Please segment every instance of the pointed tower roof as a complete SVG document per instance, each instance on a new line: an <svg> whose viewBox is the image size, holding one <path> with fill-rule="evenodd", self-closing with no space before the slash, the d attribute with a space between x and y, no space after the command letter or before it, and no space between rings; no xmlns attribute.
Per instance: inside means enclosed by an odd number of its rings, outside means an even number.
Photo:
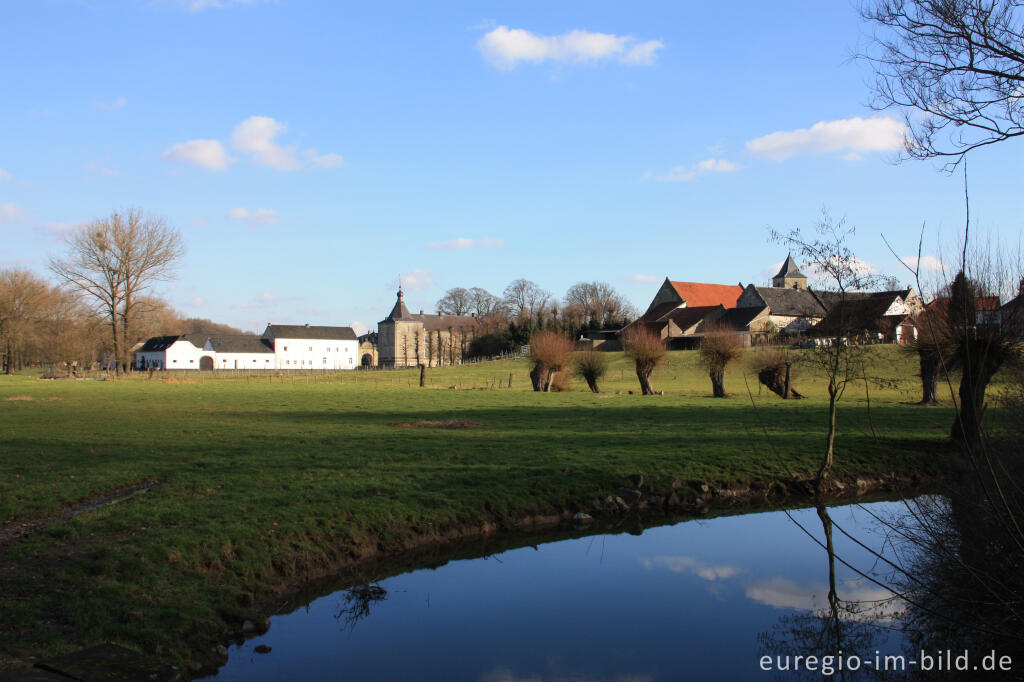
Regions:
<svg viewBox="0 0 1024 682"><path fill-rule="evenodd" d="M409 319L411 316L404 302L404 297L402 289L400 287L397 293L397 300L391 312L386 319L392 320Z"/></svg>
<svg viewBox="0 0 1024 682"><path fill-rule="evenodd" d="M798 277L806 278L806 276L800 271L798 265L789 253L786 260L783 264L780 270L773 278L774 279L787 277L791 278Z"/></svg>

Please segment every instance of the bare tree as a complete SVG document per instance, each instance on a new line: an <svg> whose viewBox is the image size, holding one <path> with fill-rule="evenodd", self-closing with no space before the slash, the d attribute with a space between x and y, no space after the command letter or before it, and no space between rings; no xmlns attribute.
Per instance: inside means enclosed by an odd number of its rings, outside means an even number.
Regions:
<svg viewBox="0 0 1024 682"><path fill-rule="evenodd" d="M538 331L530 337L530 359L532 363L532 367L530 375L534 391L550 392L556 374L568 363L573 347L572 340L567 337L552 330Z"/></svg>
<svg viewBox="0 0 1024 682"><path fill-rule="evenodd" d="M593 393L600 393L597 381L603 377L607 370L607 361L605 356L598 351L592 350L580 352L575 359L575 364L574 373L585 380L588 386Z"/></svg>
<svg viewBox="0 0 1024 682"><path fill-rule="evenodd" d="M955 167L969 150L1024 135L1024 4L1019 0L871 0L861 7L861 15L874 29L870 49L858 56L870 62L875 71L874 104L878 109L903 108L908 129L904 144L909 158L953 157L948 168Z"/></svg>
<svg viewBox="0 0 1024 682"><path fill-rule="evenodd" d="M470 291L461 287L457 287L448 290L442 298L437 303L437 310L439 314L452 315L466 315L471 312L473 304L473 298Z"/></svg>
<svg viewBox="0 0 1024 682"><path fill-rule="evenodd" d="M706 332L701 341L699 352L701 360L708 369L713 389L713 396L717 398L726 397L724 386L724 375L726 367L732 362L740 358L743 353L743 344L738 334L733 330L719 328L712 326Z"/></svg>
<svg viewBox="0 0 1024 682"><path fill-rule="evenodd" d="M89 223L66 238L68 253L64 259L51 259L49 265L52 272L63 284L86 295L107 320L111 331L115 361L119 368L128 366L127 356L134 317L145 303L145 294L154 284L171 278L184 250L181 235L159 218L145 215L140 209L130 209L124 213L114 212L110 217Z"/></svg>
<svg viewBox="0 0 1024 682"><path fill-rule="evenodd" d="M771 237L799 254L815 271L835 297L833 305L838 311L835 318L834 336L812 351L811 356L827 377L827 389L829 401L826 446L817 480L819 494L827 491L834 459L834 446L837 422L838 405L849 383L864 378L863 349L851 343L853 332L850 316L846 314L848 296L851 292L873 288L890 280L872 273L857 259L848 245L848 240L854 236L855 228L846 224L844 219L835 220L824 210L814 229L816 237L806 237L798 227L784 234L772 229Z"/></svg>
<svg viewBox="0 0 1024 682"><path fill-rule="evenodd" d="M478 317L481 318L493 315L501 310L502 304L501 299L482 288L478 287L473 287L469 291L471 302L471 312L475 312Z"/></svg>
<svg viewBox="0 0 1024 682"><path fill-rule="evenodd" d="M633 307L610 285L603 282L596 281L592 282L581 282L570 287L565 296L563 316L581 325L587 324L592 321L600 327L635 316Z"/></svg>
<svg viewBox="0 0 1024 682"><path fill-rule="evenodd" d="M545 310L551 297L550 293L542 289L534 282L524 279L517 279L508 285L503 292L503 299L511 315L516 318L527 317L534 318Z"/></svg>
<svg viewBox="0 0 1024 682"><path fill-rule="evenodd" d="M3 345L3 369L5 374L12 374L16 363L16 356L21 350L21 346L40 318L50 291L49 285L43 280L29 271L22 269L0 270L0 341Z"/></svg>
<svg viewBox="0 0 1024 682"><path fill-rule="evenodd" d="M634 360L636 373L641 387L642 395L653 395L655 392L650 382L650 378L655 368L665 360L667 349L665 342L656 332L643 325L636 325L623 333L622 340L623 346L626 356Z"/></svg>

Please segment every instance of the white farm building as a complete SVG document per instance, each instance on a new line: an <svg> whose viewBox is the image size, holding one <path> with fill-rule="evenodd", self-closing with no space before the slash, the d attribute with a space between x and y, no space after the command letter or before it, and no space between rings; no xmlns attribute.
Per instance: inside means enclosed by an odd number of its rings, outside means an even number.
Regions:
<svg viewBox="0 0 1024 682"><path fill-rule="evenodd" d="M165 370L184 369L219 370L231 369L264 370L354 369L357 365L358 343L354 330L350 327L269 324L262 336L190 334L149 338L136 353L136 368Z"/></svg>

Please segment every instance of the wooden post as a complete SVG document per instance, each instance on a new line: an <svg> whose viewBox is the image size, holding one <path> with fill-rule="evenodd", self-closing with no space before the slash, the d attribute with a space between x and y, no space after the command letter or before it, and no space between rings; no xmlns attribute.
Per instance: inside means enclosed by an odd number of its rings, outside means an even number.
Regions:
<svg viewBox="0 0 1024 682"><path fill-rule="evenodd" d="M787 360L785 367L785 392L783 396L784 399L789 399L790 395L790 375L791 363Z"/></svg>
<svg viewBox="0 0 1024 682"><path fill-rule="evenodd" d="M511 388L512 384L512 381L513 373L511 372L510 371L508 381L507 388Z"/></svg>
<svg viewBox="0 0 1024 682"><path fill-rule="evenodd" d="M419 387L425 387L426 371L426 365L421 363L420 366L420 370Z"/></svg>

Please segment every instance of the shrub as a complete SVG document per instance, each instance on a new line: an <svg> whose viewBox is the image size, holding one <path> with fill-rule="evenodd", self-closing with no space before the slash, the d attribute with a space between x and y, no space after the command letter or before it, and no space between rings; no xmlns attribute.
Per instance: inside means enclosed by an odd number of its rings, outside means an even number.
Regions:
<svg viewBox="0 0 1024 682"><path fill-rule="evenodd" d="M793 372L792 368L793 364L789 355L784 351L776 347L767 347L752 355L750 363L750 369L757 374L759 382L784 399L804 397L792 387Z"/></svg>
<svg viewBox="0 0 1024 682"><path fill-rule="evenodd" d="M574 371L575 375L585 380L588 386L593 393L599 393L598 380L603 377L607 370L607 362L606 358L602 353L592 350L588 350L577 354L575 358L575 367Z"/></svg>
<svg viewBox="0 0 1024 682"><path fill-rule="evenodd" d="M550 391L553 377L566 366L573 348L573 343L571 339L557 332L549 330L534 333L530 338L530 359L532 363L532 367L530 375L534 391Z"/></svg>
<svg viewBox="0 0 1024 682"><path fill-rule="evenodd" d="M712 327L706 333L701 342L699 353L702 362L708 368L715 398L725 397L724 380L724 373L728 364L741 357L743 353L743 341L735 331Z"/></svg>
<svg viewBox="0 0 1024 682"><path fill-rule="evenodd" d="M650 383L650 377L654 369L666 359L667 348L663 339L656 333L647 327L638 325L624 333L622 339L623 347L626 355L634 360L637 375L643 395L653 395L654 391Z"/></svg>

